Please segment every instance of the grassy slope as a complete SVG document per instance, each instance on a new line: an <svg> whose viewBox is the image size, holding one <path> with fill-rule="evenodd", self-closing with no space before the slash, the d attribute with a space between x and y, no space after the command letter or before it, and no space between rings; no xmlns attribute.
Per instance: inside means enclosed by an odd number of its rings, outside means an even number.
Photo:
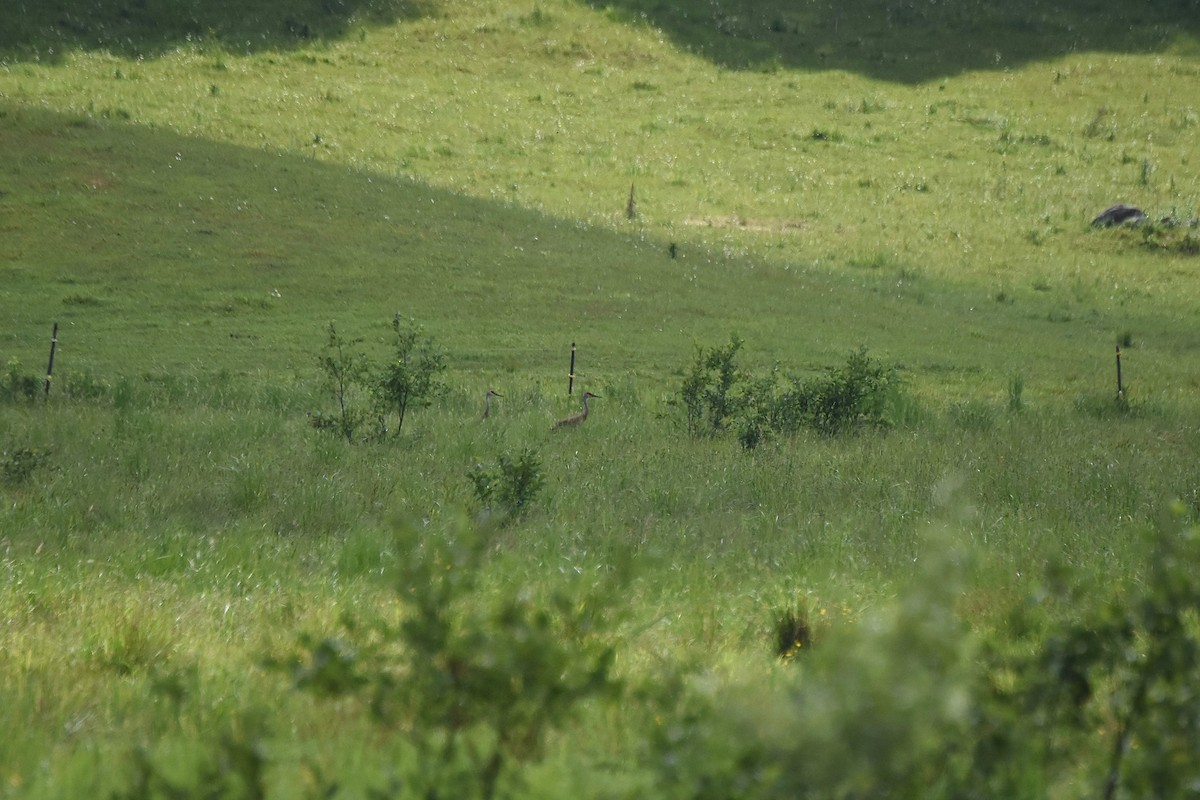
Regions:
<svg viewBox="0 0 1200 800"><path fill-rule="evenodd" d="M333 39L286 39L277 7L256 3L238 35L274 30L269 46L238 48L232 38L134 40L132 48L70 48L49 60L22 43L0 73L1 356L40 366L52 320L63 322L59 374L199 383L198 403L61 408L55 416L8 408L0 419L3 447L46 446L56 463L39 482L5 494L5 609L23 622L5 635L13 702L4 704L6 786L47 796L86 793L100 758L125 755L121 743L212 729L239 711L220 697L277 697L297 749L309 748L327 713L251 667L302 629L327 629L336 610L369 607L381 598L357 579L377 568L387 543L369 532L397 509L443 521L468 500L466 466L531 443L542 452L551 486L530 521L506 536L507 578L530 579L634 544L654 576L629 594L638 634L622 645L623 666L653 673L661 660L701 660L721 673L760 675L764 608L797 595L853 619L906 575L925 525L936 519L991 553L963 610L988 625L1052 554L1100 582L1128 577L1139 531L1167 496L1195 497L1195 259L1143 249L1138 237L1088 231L1089 217L1116 199L1194 214L1197 118L1187 99L1198 69L1186 28L1122 54L1046 51L991 70L960 55L889 79L888 44L857 61L841 27L827 29L829 71L788 49L763 53L714 34L707 58L692 26L634 6L462 4L336 24ZM898 364L937 419L919 430L844 443L805 438L749 456L732 445L684 442L654 416L696 339L713 344L735 329L748 339L747 360L813 369L838 362L860 342ZM327 319L374 341L397 308L422 320L448 349L454 393L399 446L347 448L315 439L302 420ZM581 343L581 372L608 402L578 437L549 438L570 340ZM1073 413L1070 400L1110 395L1114 338L1129 332L1125 373L1146 413L1120 422ZM168 676L198 670L174 723L153 715L162 662ZM504 390L506 427L465 426L484 387ZM1019 372L1034 415L1007 419L995 412ZM344 708L337 727L350 744L326 757L353 763L363 724ZM623 756L618 721L597 725L600 744ZM641 217L623 219L631 181ZM1149 76L1130 92L1126 75Z"/></svg>
<svg viewBox="0 0 1200 800"><path fill-rule="evenodd" d="M917 383L1001 386L1019 370L1033 393L1072 395L1108 371L1109 343L1126 331L1145 346L1146 371L1162 375L1188 360L1184 321L1196 309L1184 258L1146 252L1086 229L1089 216L1116 198L1184 213L1197 205L1184 180L1195 111L1168 102L1188 83L1189 70L1175 62L1150 63L1161 98L1113 98L1108 87L1146 56L957 78L909 89L835 73L806 80L793 73L726 73L668 51L644 30L619 38L614 23L565 7L537 18L458 16L363 32L363 41L243 60L191 48L156 61L128 64L105 54L74 56L74 69L16 64L6 77L6 145L15 158L5 200L13 277L42 282L53 266L59 292L43 294L39 317L112 319L121 331L144 299L126 281L159 296L156 279L174 286L155 349L167 363L196 362L219 341L238 370L258 360L261 341L275 353L266 369L300 366L322 319L383 319L395 308L417 316L476 365L544 374L575 338L596 350L596 370L664 372L685 354L691 342L740 330L764 356L806 366L826 364L861 342L910 367ZM582 60L545 52L559 32L606 48ZM20 107L34 97L69 116L25 121ZM87 286L96 260L118 273L99 298ZM44 334L21 325L19 356L32 362ZM633 227L619 220L630 182L635 182L640 219ZM95 366L110 371L128 347L108 336L114 352L95 354ZM401 171L456 192L442 195L394 176ZM478 327L450 320L464 306L479 309ZM200 331L172 352L172 325ZM533 64L509 65L505 53L533 48ZM610 225L650 238L605 237ZM255 145L249 150L207 143L208 138ZM146 268L179 264L192 268L182 274ZM521 203L555 211L529 217ZM144 131L135 120L179 130ZM1097 118L1105 135L1087 134ZM1142 186L1142 162L1154 168Z"/></svg>

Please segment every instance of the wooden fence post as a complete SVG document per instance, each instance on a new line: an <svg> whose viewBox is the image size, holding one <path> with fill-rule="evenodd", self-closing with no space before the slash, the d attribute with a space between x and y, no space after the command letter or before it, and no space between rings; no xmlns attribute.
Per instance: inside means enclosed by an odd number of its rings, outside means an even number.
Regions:
<svg viewBox="0 0 1200 800"><path fill-rule="evenodd" d="M1121 364L1121 353L1120 346L1116 345L1116 366L1117 388L1117 395L1118 399L1123 398L1124 394L1123 388Z"/></svg>
<svg viewBox="0 0 1200 800"><path fill-rule="evenodd" d="M572 342L571 347L569 375L568 394L569 396L573 394L573 384L575 377L575 368L576 346L575 342Z"/></svg>
<svg viewBox="0 0 1200 800"><path fill-rule="evenodd" d="M45 396L48 397L50 392L52 373L57 343L57 338L58 324L56 321L53 326L51 344L48 363L45 380L44 389Z"/></svg>

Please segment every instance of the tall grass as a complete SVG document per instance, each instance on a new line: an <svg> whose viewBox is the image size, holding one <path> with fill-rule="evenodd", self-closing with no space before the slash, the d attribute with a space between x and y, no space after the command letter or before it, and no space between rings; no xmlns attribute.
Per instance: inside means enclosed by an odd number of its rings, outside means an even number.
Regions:
<svg viewBox="0 0 1200 800"><path fill-rule="evenodd" d="M352 444L310 427L300 411L280 415L278 394L251 389L235 411L222 392L199 392L164 403L149 392L123 401L54 399L47 405L4 407L5 458L19 445L47 455L20 483L5 486L5 667L13 693L4 707L18 735L7 741L8 780L20 796L51 795L125 780L100 768L97 758L132 764L117 741L147 742L156 764L203 770L170 749L215 727L308 752L322 712L260 666L288 652L298 632L332 633L344 614L391 605L384 587L399 560L390 520L404 518L433 535L479 509L469 480L473 466L530 448L537 452L544 484L518 523L498 531L485 592L634 567L618 607L625 622L614 633L621 675L656 684L662 664L715 671L740 682L769 665L774 612L800 603L818 624L818 638L890 607L906 581L926 568L930 527L940 527L977 560L952 602L977 631L1003 631L1012 608L1046 581L1047 565L1063 564L1085 597L1136 579L1142 562L1140 534L1169 497L1193 498L1200 476L1186 466L1197 441L1177 410L1159 407L1097 415L1094 407L1010 410L1001 397L964 409L928 410L911 426L841 437L808 433L772 438L748 453L733 439L691 439L677 409L632 391L600 384L597 405L585 426L569 432L549 431L563 405L532 390L506 387L505 402L487 421L479 419L482 396L461 390L415 415L400 439ZM642 724L634 715L594 720L612 752L624 752ZM347 707L336 723L355 747L364 718ZM55 744L64 730L83 741L105 735L100 751ZM339 771L348 751L338 748L310 762ZM43 780L33 776L47 756L55 766ZM270 710L243 698L279 697ZM565 779L551 765L543 764L553 784ZM552 741L581 734L570 724ZM210 712L207 697L231 698ZM310 394L283 403L297 410Z"/></svg>
<svg viewBox="0 0 1200 800"><path fill-rule="evenodd" d="M66 1L31 5L0 37L0 477L0 797L418 795L420 786L467 796L659 797L844 795L951 796L982 763L992 796L1093 797L1107 769L1123 695L1158 641L1168 655L1194 637L1194 610L1171 637L1153 625L1156 592L1188 585L1144 536L1169 506L1181 542L1199 515L1191 232L1200 199L1187 181L1200 128L1187 104L1196 75L1195 26L1185 2L1099 20L1084 8L953 3L927 7L643 3L253 4L234 20L224 3L195 2L187 20L150 1L125 10ZM734 436L690 437L678 402L693 352L734 334L744 370L816 379L862 347L896 371L898 393L891 426L831 436L803 429L743 447ZM548 630L562 664L611 647L614 697L592 695L539 728L540 748L517 748L496 725L414 703L385 719L364 684L391 692L413 673L409 620L441 590L455 598L445 641L423 640L423 679L449 681L437 704ZM386 441L332 437L310 423L329 408L318 360L331 321L375 360L389 358L396 313L417 320L445 352L447 391ZM538 485L508 524L489 528L480 559L456 585L454 538L487 513L472 474L524 458ZM1077 719L1009 714L1039 673L1088 683ZM1093 231L1090 218L1118 200L1185 221L1134 230ZM510 664L504 688L529 709L556 680L519 680L542 661L527 653ZM1142 733L1124 788L1133 793L1173 742ZM779 620L805 625L812 646L779 659ZM551 432L585 389L600 395L583 427ZM1005 744L1011 772L964 749L1002 745L1005 731L1040 753ZM61 323L52 392L41 392L52 323ZM396 576L437 555L451 568L405 583ZM1113 346L1122 346L1126 397L1116 401ZM1119 644L1137 657L1107 672L1104 660ZM565 394L571 343L576 344L575 395ZM503 394L487 421L480 418L487 389ZM1025 659L1044 656L1061 672L1036 673ZM319 674L331 697L302 688Z"/></svg>

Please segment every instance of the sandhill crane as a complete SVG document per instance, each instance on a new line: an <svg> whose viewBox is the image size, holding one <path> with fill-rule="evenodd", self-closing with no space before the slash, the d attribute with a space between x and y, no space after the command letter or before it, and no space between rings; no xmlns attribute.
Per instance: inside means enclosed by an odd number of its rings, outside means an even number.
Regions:
<svg viewBox="0 0 1200 800"><path fill-rule="evenodd" d="M487 393L484 395L485 403L485 407L482 416L483 419L487 419L490 417L491 409L491 399L494 397L504 397L494 390L489 389Z"/></svg>
<svg viewBox="0 0 1200 800"><path fill-rule="evenodd" d="M552 426L552 430L578 425L587 419L589 411L588 402L590 398L596 398L601 397L590 392L585 392L582 396L582 411L577 414L558 421Z"/></svg>

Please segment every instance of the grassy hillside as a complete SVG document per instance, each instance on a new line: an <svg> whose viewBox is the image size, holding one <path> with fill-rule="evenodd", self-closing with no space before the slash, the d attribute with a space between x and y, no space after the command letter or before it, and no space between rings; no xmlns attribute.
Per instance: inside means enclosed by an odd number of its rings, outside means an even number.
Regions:
<svg viewBox="0 0 1200 800"><path fill-rule="evenodd" d="M1199 727L1190 697L1200 595L1190 577L1200 500L1197 312L1200 30L1194 1L1097 11L1087 3L510 2L22 1L0 28L0 718L0 797L386 796L531 797L1096 797L1112 772L1121 796L1185 796ZM860 348L898 376L881 428L746 435L752 402L718 435L688 435L683 388L695 361L738 335L736 403L772 374L776 393L827 377ZM393 314L419 322L445 357L445 391L411 413L398 435L345 440L312 425L338 408L319 365L331 324L375 365L394 354ZM477 479L491 473L502 488L529 455L538 479L513 518L489 525ZM1094 230L1090 219L1116 201L1146 209L1151 225ZM600 395L583 427L551 433L585 388ZM40 393L53 323L60 324L52 393ZM578 345L574 396L565 395L570 344ZM502 393L489 420L479 419L487 388ZM1125 703L1154 675L1150 702ZM1115 398L1118 345L1126 396Z"/></svg>
<svg viewBox="0 0 1200 800"><path fill-rule="evenodd" d="M92 5L67 11L88 16L96 41L68 39L49 65L38 54L64 26L33 15L1 78L9 152L27 154L8 162L6 235L13 241L46 241L44 230L73 230L88 255L105 230L123 241L100 255L134 270L187 258L195 269L236 271L189 300L213 324L213 311L239 304L238 326L253 336L279 282L312 287L306 268L332 276L313 308L289 291L290 320L344 316L325 289L385 286L397 296L362 292L363 305L407 306L439 333L517 348L508 368L546 368L529 354L592 338L608 372L627 364L659 372L695 339L739 330L772 357L819 364L863 342L912 367L920 381L933 370L994 372L1004 382L1018 368L1069 387L1091 382L1119 334L1163 349L1163 364L1181 361L1178 321L1195 312L1188 257L1086 228L1093 215L1117 200L1186 219L1199 207L1188 161L1200 124L1187 98L1195 60L1149 54L1064 56L1016 70L1003 62L990 71L951 70L924 83L895 82L837 70L732 71L673 47L661 28L565 2L527 10L487 4L430 8L389 25L398 9L353 10L325 36L239 53L234 33L209 24L206 35L145 42L149 60L113 53L109 40L150 41ZM518 333L506 319L482 318L478 331L443 330L444 308L463 307L445 285L467 293L499 292L483 311L525 321ZM10 263L27 269L73 257L70 237L44 255L23 243ZM1160 46L1187 47L1189 27L1147 18L1137 30L1160 30ZM268 7L238 23L279 34L268 20L304 10ZM1012 335L1040 342L1040 358L1013 357ZM54 185L63 205L39 206L39 185ZM1114 93L1130 73L1146 76L1142 90ZM32 105L67 116L25 120ZM218 7L199 6L196 20L223 18ZM278 338L281 349L299 342L294 328ZM624 219L631 184L638 218ZM179 307L178 324L198 325Z"/></svg>
<svg viewBox="0 0 1200 800"><path fill-rule="evenodd" d="M9 108L3 118L3 146L18 156L6 162L5 293L14 314L7 349L29 366L43 360L51 321L62 322L60 370L131 374L159 370L232 370L260 381L311 369L328 319L366 335L397 310L422 320L451 350L455 368L549 381L562 375L571 340L585 348L581 368L594 380L638 373L665 390L697 341L723 340L734 329L751 342L750 357L811 369L835 363L862 343L902 365L915 387L932 391L1001 393L1013 375L1024 374L1030 395L1067 398L1112 384L1112 345L1126 334L1137 344L1126 365L1141 391L1185 403L1194 385L1189 293L1166 291L1187 281L1189 256L1140 248L1136 238L1077 229L1065 235L1110 264L1147 263L1147 277L1131 274L1106 287L1099 276L1033 280L1031 285L1006 289L926 272L889 248L800 264L784 257L715 251L703 241L708 228L675 246L648 227L635 234L451 193L406 179L345 170L292 155L263 152L102 120ZM1015 250L1050 249L1021 238Z"/></svg>

